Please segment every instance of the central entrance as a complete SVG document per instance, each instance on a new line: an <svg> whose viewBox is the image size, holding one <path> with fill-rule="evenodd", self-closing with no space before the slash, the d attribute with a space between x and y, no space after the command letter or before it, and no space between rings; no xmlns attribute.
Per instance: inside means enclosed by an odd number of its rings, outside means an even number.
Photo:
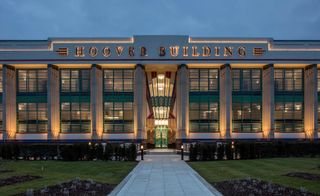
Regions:
<svg viewBox="0 0 320 196"><path fill-rule="evenodd" d="M149 114L147 118L148 122L149 132L149 136L148 143L153 144L157 148L168 148L172 143L174 134L175 124L175 118L173 108L174 110L175 98L175 88L176 70L169 67L163 66L160 67L156 65L146 67L147 85L148 85L147 92L147 98L149 109Z"/></svg>
<svg viewBox="0 0 320 196"><path fill-rule="evenodd" d="M156 126L155 129L155 140L154 138L155 143L155 147L158 148L167 148L168 146L168 126Z"/></svg>

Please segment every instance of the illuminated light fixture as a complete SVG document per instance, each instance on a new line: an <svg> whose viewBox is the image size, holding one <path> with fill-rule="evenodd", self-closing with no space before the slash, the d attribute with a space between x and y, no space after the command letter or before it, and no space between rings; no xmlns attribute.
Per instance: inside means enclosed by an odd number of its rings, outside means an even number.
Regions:
<svg viewBox="0 0 320 196"><path fill-rule="evenodd" d="M158 74L157 78L158 76L158 79L163 80L165 76L163 75L165 74Z"/></svg>
<svg viewBox="0 0 320 196"><path fill-rule="evenodd" d="M155 124L156 126L163 125L168 125L168 120L162 119L163 120L157 119L155 120Z"/></svg>

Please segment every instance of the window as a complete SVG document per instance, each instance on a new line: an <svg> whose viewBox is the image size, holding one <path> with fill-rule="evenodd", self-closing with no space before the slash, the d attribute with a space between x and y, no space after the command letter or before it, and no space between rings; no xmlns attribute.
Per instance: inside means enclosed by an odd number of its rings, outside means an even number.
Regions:
<svg viewBox="0 0 320 196"><path fill-rule="evenodd" d="M133 92L133 88L134 74L133 69L105 69L104 72L104 92Z"/></svg>
<svg viewBox="0 0 320 196"><path fill-rule="evenodd" d="M278 92L302 92L303 90L303 70L301 69L275 69L274 77L275 79L275 91Z"/></svg>
<svg viewBox="0 0 320 196"><path fill-rule="evenodd" d="M0 93L4 92L3 91L3 81L2 74L2 70L0 70Z"/></svg>
<svg viewBox="0 0 320 196"><path fill-rule="evenodd" d="M2 120L3 116L2 117L3 113L2 103L0 103L0 131L3 130L3 126L2 128L3 122L3 118Z"/></svg>
<svg viewBox="0 0 320 196"><path fill-rule="evenodd" d="M60 78L61 84L60 82L61 88L61 92L90 92L90 70L88 69L62 69L60 72Z"/></svg>
<svg viewBox="0 0 320 196"><path fill-rule="evenodd" d="M36 133L47 132L47 103L18 103L18 109L17 113L18 121L18 132L21 133Z"/></svg>
<svg viewBox="0 0 320 196"><path fill-rule="evenodd" d="M287 101L285 102L276 102L275 107L275 127L277 132L302 132L303 130L303 103L301 102L296 102L292 101L292 102Z"/></svg>
<svg viewBox="0 0 320 196"><path fill-rule="evenodd" d="M232 69L232 79L233 91L261 91L262 87L261 83L261 70L259 69Z"/></svg>
<svg viewBox="0 0 320 196"><path fill-rule="evenodd" d="M190 92L197 92L218 91L219 87L219 76L218 78L219 73L218 69L189 69L190 90Z"/></svg>
<svg viewBox="0 0 320 196"><path fill-rule="evenodd" d="M105 102L104 105L104 124L105 122L104 128L104 132L112 133L119 132L133 132L133 103L131 102Z"/></svg>
<svg viewBox="0 0 320 196"><path fill-rule="evenodd" d="M91 128L90 125L91 125L90 104L91 103L81 102L62 102L61 105L61 132L64 133L70 133L74 132L79 133L86 132L90 132Z"/></svg>
<svg viewBox="0 0 320 196"><path fill-rule="evenodd" d="M47 70L37 69L35 70L31 69L29 70L18 70L18 92L24 93L29 92L47 92Z"/></svg>
<svg viewBox="0 0 320 196"><path fill-rule="evenodd" d="M218 132L219 130L219 126L218 122L219 118L218 102L202 101L198 100L198 102L190 102L189 109L190 130L192 132Z"/></svg>
<svg viewBox="0 0 320 196"><path fill-rule="evenodd" d="M261 103L259 102L233 102L232 108L233 122L233 131L236 132L261 132L262 112Z"/></svg>

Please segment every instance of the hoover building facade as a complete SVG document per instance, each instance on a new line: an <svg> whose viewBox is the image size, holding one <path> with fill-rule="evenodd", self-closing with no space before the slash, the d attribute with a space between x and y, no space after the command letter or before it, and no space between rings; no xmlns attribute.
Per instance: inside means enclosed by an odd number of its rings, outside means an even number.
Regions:
<svg viewBox="0 0 320 196"><path fill-rule="evenodd" d="M0 116L0 142L13 141L45 142L50 141L76 142L81 141L130 141L151 143L158 147L165 147L172 143L200 140L249 139L265 140L280 139L303 139L312 140L317 139L319 134L318 93L320 92L318 68L320 64L320 41L257 39L237 39L195 38L187 36L135 36L128 38L104 38L82 39L60 38L44 40L0 40L0 94L1 99Z"/></svg>

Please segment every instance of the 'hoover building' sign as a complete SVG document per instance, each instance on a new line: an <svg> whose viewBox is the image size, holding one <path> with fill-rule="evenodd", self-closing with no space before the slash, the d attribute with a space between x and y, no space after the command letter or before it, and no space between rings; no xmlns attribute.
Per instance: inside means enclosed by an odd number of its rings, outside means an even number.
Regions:
<svg viewBox="0 0 320 196"><path fill-rule="evenodd" d="M244 46L211 46L207 45L201 46L191 45L193 46L182 46L174 45L169 47L162 46L158 47L156 54L159 57L198 57L234 57L232 56L241 57L246 57L249 52L253 56L261 56L267 51L261 47L253 47L250 51ZM149 56L150 49L145 46L138 47L132 46L124 46L118 45L113 47L107 46L101 47L92 45L90 46L76 45L72 48L66 47L61 47L56 50L57 54L61 56L68 56L70 55L78 58L85 57L90 57L94 58L98 56L102 56L108 58L115 56L120 57L133 57L137 56L141 57L145 57Z"/></svg>

